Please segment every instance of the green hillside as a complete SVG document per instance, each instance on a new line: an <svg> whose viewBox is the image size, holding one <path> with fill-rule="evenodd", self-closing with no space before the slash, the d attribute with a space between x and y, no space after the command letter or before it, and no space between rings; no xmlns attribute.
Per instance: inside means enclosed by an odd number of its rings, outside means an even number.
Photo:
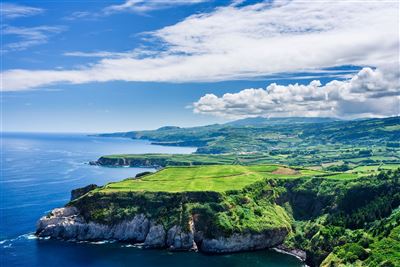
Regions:
<svg viewBox="0 0 400 267"><path fill-rule="evenodd" d="M400 127L400 118L395 116L390 118L347 121L337 121L327 120L306 122L302 119L297 123L293 120L273 120L275 124L238 124L214 125L190 128L164 127L154 131L140 131L100 135L110 137L115 136L138 139L147 139L156 144L179 146L191 146L198 147L196 154L221 154L224 161L232 161L228 164L236 164L235 160L240 161L262 159L258 164L277 163L288 165L300 165L304 166L321 165L329 163L340 164L364 165L386 163L400 163ZM217 156L212 159L218 161Z"/></svg>

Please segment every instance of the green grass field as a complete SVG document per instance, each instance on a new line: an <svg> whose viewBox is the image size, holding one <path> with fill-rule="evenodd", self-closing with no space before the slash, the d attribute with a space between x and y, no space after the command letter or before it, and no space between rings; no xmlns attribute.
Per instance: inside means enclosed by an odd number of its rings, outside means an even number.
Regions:
<svg viewBox="0 0 400 267"><path fill-rule="evenodd" d="M350 170L346 172L355 173L372 173L377 172L381 170L394 170L398 168L400 168L400 164L383 164L381 165L376 165L360 166L356 167L351 170Z"/></svg>
<svg viewBox="0 0 400 267"><path fill-rule="evenodd" d="M231 190L239 190L248 185L266 178L270 178L291 179L303 177L322 176L335 179L343 179L358 178L357 174L332 173L329 177L329 173L316 170L306 169L292 169L288 167L276 165L255 165L251 166L231 165L212 165L210 166L184 167L168 167L139 179L127 179L120 182L111 183L98 190L99 192L133 191L168 192L197 191L212 191L221 192Z"/></svg>
<svg viewBox="0 0 400 267"><path fill-rule="evenodd" d="M168 192L195 191L217 191L219 192L229 190L240 189L247 185L263 179L264 175L259 172L251 170L244 166L236 165L214 165L210 166L188 167L168 167L153 174L144 177L140 179L129 179L115 183L111 183L101 190L103 192L126 191L150 191L155 192L159 191Z"/></svg>

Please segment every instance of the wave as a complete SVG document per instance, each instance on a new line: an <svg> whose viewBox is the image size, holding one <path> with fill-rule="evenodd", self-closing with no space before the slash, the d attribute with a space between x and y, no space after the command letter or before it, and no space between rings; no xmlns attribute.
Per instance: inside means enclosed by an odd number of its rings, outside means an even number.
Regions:
<svg viewBox="0 0 400 267"><path fill-rule="evenodd" d="M38 239L38 237L33 234L35 233L31 232L29 233L23 234L18 236L14 238L8 239L0 240L0 246L1 244L3 248L8 248L12 247L12 244L17 241L22 240L31 240Z"/></svg>
<svg viewBox="0 0 400 267"><path fill-rule="evenodd" d="M126 248L143 248L143 244L123 244L125 245L121 245L121 247Z"/></svg>
<svg viewBox="0 0 400 267"><path fill-rule="evenodd" d="M111 244L117 242L114 240L103 240L99 241L79 241L75 243L84 244L91 244L98 245L107 244ZM74 242L76 241L72 240L70 241Z"/></svg>

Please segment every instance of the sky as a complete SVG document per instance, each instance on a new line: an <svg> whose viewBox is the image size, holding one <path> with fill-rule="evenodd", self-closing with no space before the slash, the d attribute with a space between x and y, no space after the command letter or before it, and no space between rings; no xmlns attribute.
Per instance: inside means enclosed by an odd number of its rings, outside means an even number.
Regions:
<svg viewBox="0 0 400 267"><path fill-rule="evenodd" d="M395 116L400 114L399 25L399 1L335 1L301 0L259 1L175 0L51 1L37 0L33 1L1 1L1 131L58 132L108 132L158 128L162 126L173 125L186 127L224 122L249 117L286 117L290 116L331 117L346 119Z"/></svg>

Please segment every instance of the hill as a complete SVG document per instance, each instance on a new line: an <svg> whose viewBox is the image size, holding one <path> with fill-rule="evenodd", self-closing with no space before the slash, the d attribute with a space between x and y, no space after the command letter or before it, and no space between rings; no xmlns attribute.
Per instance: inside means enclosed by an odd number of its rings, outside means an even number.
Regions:
<svg viewBox="0 0 400 267"><path fill-rule="evenodd" d="M339 119L337 119L326 117L274 117L270 118L260 117L255 117L253 118L248 118L237 120L230 122L229 122L224 125L235 126L246 126L267 125L271 125L269 126L278 125L302 124L313 123L323 123L330 122L339 121Z"/></svg>
<svg viewBox="0 0 400 267"><path fill-rule="evenodd" d="M251 126L233 125L214 125L190 128L164 128L153 131L140 131L99 135L107 137L118 136L136 139L149 139L155 144L175 146L193 146L198 147L196 153L205 155L222 154L222 158L229 154L241 159L252 158L261 159L263 163L278 163L292 165L304 165L309 166L314 165L335 164L339 165L346 164L358 165L365 164L400 163L400 117L391 117L389 118L348 121L332 121L323 119L313 119L307 123L292 123L294 119L288 118L275 125L255 125Z"/></svg>

